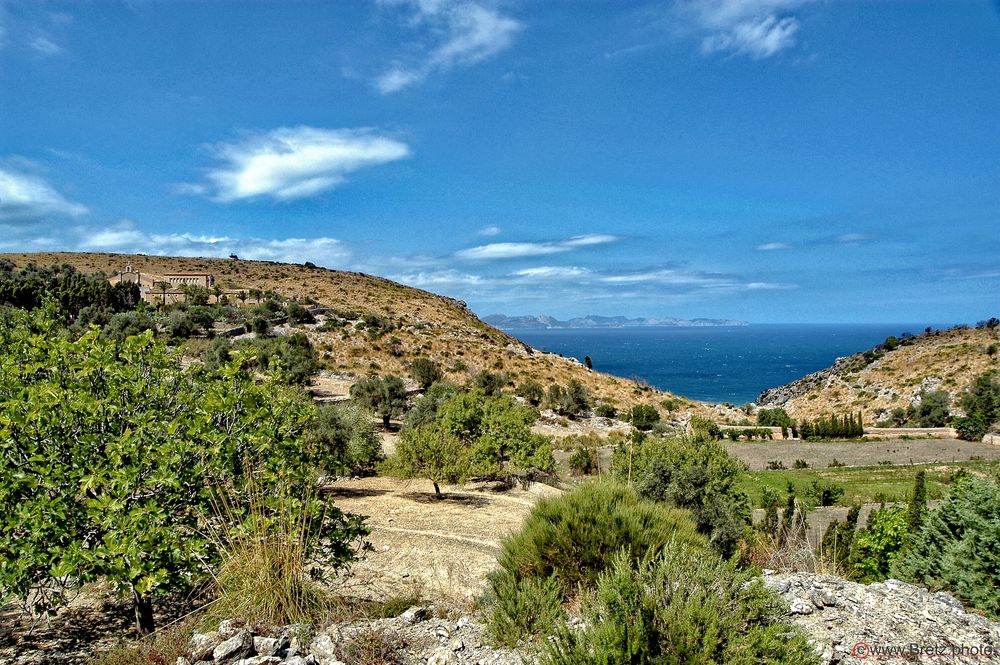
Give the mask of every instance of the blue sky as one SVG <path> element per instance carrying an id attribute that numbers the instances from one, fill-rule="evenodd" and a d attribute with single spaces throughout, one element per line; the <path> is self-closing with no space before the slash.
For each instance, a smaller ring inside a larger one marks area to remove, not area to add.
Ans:
<path id="1" fill-rule="evenodd" d="M 85 250 L 274 259 L 368 272 L 462 299 L 478 312 L 741 318 L 757 322 L 971 322 L 998 314 L 1000 259 L 1000 4 L 987 0 L 698 0 L 539 2 L 524 0 L 366 0 L 334 2 L 0 2 L 0 251 Z"/>

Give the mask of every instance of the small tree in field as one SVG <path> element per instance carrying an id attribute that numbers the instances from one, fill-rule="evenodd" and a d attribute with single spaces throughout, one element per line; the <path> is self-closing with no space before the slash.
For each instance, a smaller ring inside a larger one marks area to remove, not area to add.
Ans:
<path id="1" fill-rule="evenodd" d="M 455 435 L 432 425 L 403 431 L 397 444 L 396 452 L 390 461 L 392 472 L 404 478 L 426 478 L 432 481 L 436 497 L 441 498 L 440 483 L 458 483 L 466 477 L 468 470 L 467 450 Z"/>
<path id="2" fill-rule="evenodd" d="M 407 403 L 405 386 L 399 377 L 391 375 L 382 378 L 376 377 L 367 377 L 354 384 L 350 390 L 350 397 L 361 405 L 374 411 L 382 418 L 384 427 L 388 429 L 390 425 L 390 419 L 394 416 L 400 416 L 404 411 Z"/>

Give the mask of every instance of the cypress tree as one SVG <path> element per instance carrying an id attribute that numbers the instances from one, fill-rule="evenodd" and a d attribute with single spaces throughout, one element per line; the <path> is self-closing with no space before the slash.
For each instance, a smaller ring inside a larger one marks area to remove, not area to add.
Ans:
<path id="1" fill-rule="evenodd" d="M 925 481 L 925 471 L 922 469 L 916 474 L 913 491 L 910 500 L 907 513 L 908 528 L 911 535 L 919 532 L 925 519 L 927 511 L 927 497 Z"/>

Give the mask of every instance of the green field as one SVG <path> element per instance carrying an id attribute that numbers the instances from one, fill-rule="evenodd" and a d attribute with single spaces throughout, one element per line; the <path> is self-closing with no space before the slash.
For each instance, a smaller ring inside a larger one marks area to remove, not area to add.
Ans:
<path id="1" fill-rule="evenodd" d="M 929 499 L 939 499 L 945 494 L 952 474 L 961 468 L 971 472 L 989 473 L 997 471 L 1000 466 L 996 461 L 967 461 L 942 464 L 931 464 L 805 469 L 798 470 L 794 469 L 750 472 L 744 478 L 741 484 L 750 497 L 754 507 L 762 507 L 762 491 L 766 487 L 775 491 L 781 496 L 785 496 L 789 482 L 793 485 L 798 496 L 805 497 L 808 489 L 814 481 L 834 483 L 844 488 L 845 493 L 839 504 L 848 505 L 854 502 L 906 501 L 912 489 L 916 473 L 923 468 L 926 472 L 927 495 Z"/>

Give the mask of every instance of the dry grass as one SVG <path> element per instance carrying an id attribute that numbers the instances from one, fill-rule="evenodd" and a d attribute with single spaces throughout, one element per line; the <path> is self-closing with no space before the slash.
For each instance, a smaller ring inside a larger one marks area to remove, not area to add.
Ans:
<path id="1" fill-rule="evenodd" d="M 930 379 L 929 389 L 948 390 L 954 400 L 980 373 L 1000 370 L 1000 355 L 987 353 L 988 348 L 1000 340 L 1000 330 L 968 328 L 943 331 L 918 336 L 912 344 L 902 346 L 867 365 L 860 361 L 848 371 L 829 378 L 782 406 L 796 419 L 811 419 L 834 412 L 847 412 L 863 410 L 866 423 L 870 425 L 884 418 L 895 408 L 905 408 L 918 398 L 925 379 Z"/>

